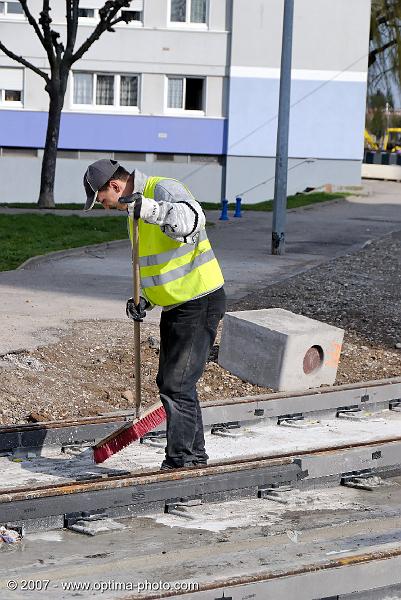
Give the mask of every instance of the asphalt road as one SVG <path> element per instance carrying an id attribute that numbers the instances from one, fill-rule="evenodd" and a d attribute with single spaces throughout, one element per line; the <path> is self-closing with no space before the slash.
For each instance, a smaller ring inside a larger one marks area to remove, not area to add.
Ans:
<path id="1" fill-rule="evenodd" d="M 242 218 L 221 222 L 217 211 L 206 214 L 211 225 L 208 231 L 214 250 L 222 265 L 229 299 L 237 300 L 253 290 L 261 289 L 341 255 L 362 247 L 367 241 L 401 229 L 401 184 L 392 182 L 366 182 L 367 195 L 288 211 L 287 220 L 286 255 L 278 257 L 270 255 L 272 213 L 244 212 Z M 125 318 L 125 299 L 131 295 L 132 278 L 130 263 L 130 251 L 128 242 L 118 242 L 95 248 L 80 249 L 33 261 L 21 269 L 0 273 L 0 355 L 22 349 L 31 349 L 57 339 L 72 320 Z M 148 314 L 148 320 L 158 320 L 159 312 L 155 310 Z"/>

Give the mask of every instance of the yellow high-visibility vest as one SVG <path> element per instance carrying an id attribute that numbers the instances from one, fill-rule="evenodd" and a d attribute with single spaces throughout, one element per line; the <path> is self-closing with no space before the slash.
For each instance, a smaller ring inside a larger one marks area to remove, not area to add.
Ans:
<path id="1" fill-rule="evenodd" d="M 188 301 L 219 288 L 224 284 L 224 279 L 218 262 L 214 254 L 207 236 L 205 228 L 201 229 L 197 244 L 191 244 L 179 242 L 169 237 L 161 231 L 160 226 L 146 223 L 139 218 L 139 259 L 142 293 L 151 303 L 163 307 Z M 154 199 L 154 190 L 157 183 L 166 177 L 149 177 L 145 185 L 143 195 L 148 198 Z M 128 221 L 131 243 L 133 238 L 133 220 L 129 217 Z"/>

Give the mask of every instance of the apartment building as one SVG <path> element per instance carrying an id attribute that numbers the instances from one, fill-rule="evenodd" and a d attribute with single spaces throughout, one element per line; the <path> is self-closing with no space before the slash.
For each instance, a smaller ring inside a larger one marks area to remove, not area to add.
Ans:
<path id="1" fill-rule="evenodd" d="M 217 202 L 223 197 L 243 196 L 244 202 L 254 203 L 272 197 L 277 127 L 283 0 L 132 0 L 129 10 L 133 19 L 129 24 L 117 24 L 115 33 L 106 32 L 75 65 L 68 84 L 62 119 L 56 178 L 56 202 L 76 202 L 82 200 L 82 175 L 88 163 L 99 158 L 113 157 L 130 169 L 138 168 L 146 173 L 177 177 L 185 182 L 200 200 Z M 370 0 L 295 0 L 289 178 L 289 192 L 327 183 L 356 185 L 360 182 L 366 90 Z M 48 99 L 41 77 L 0 53 L 0 201 L 35 201 L 39 188 L 41 159 L 46 131 Z M 9 48 L 44 70 L 47 65 L 46 55 L 17 0 L 0 0 L 0 40 Z M 103 0 L 80 0 L 78 44 L 85 40 L 95 26 Z M 63 38 L 65 32 L 64 2 L 52 0 L 53 25 Z M 32 13 L 38 16 L 42 0 L 30 0 Z"/>

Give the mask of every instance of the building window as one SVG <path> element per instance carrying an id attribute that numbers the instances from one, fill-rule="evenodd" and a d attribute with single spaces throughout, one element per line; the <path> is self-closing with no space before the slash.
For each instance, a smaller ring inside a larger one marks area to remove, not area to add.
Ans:
<path id="1" fill-rule="evenodd" d="M 74 73 L 74 104 L 93 104 L 93 74 L 85 73 Z"/>
<path id="2" fill-rule="evenodd" d="M 142 25 L 143 17 L 143 0 L 131 0 L 129 7 L 121 9 L 120 15 L 124 18 L 126 18 L 129 24 L 135 26 Z"/>
<path id="3" fill-rule="evenodd" d="M 74 150 L 62 150 L 58 149 L 57 152 L 57 158 L 70 159 L 78 159 L 79 157 L 79 152 Z"/>
<path id="4" fill-rule="evenodd" d="M 161 162 L 172 162 L 186 164 L 189 162 L 188 155 L 186 154 L 174 154 L 160 153 L 156 153 L 155 156 L 155 160 Z"/>
<path id="5" fill-rule="evenodd" d="M 12 1 L 0 1 L 0 15 L 24 15 L 24 13 L 21 5 L 20 2 Z"/>
<path id="6" fill-rule="evenodd" d="M 195 111 L 204 111 L 204 78 L 176 77 L 169 77 L 168 80 L 167 107 L 173 109 L 177 109 Z"/>
<path id="7" fill-rule="evenodd" d="M 146 161 L 146 153 L 130 152 L 114 152 L 113 154 L 113 158 L 118 161 L 136 161 L 134 162 L 141 161 Z"/>
<path id="8" fill-rule="evenodd" d="M 183 92 L 184 78 L 168 78 L 168 102 L 167 104 L 168 108 L 178 108 L 183 109 Z"/>
<path id="9" fill-rule="evenodd" d="M 125 17 L 131 22 L 133 21 L 140 22 L 142 21 L 142 11 L 126 10 L 122 10 L 121 13 L 122 16 Z"/>
<path id="10" fill-rule="evenodd" d="M 114 79 L 115 79 L 113 75 L 97 75 L 96 80 L 96 105 L 114 105 Z"/>
<path id="11" fill-rule="evenodd" d="M 73 75 L 73 105 L 101 106 L 118 107 L 129 107 L 134 108 L 138 107 L 138 75 L 118 75 L 90 73 L 83 73 L 75 72 Z"/>
<path id="12" fill-rule="evenodd" d="M 37 149 L 33 148 L 29 148 L 7 147 L 2 147 L 0 150 L 0 156 L 5 157 L 16 157 L 14 156 L 23 157 L 29 157 L 36 158 L 38 154 Z"/>
<path id="13" fill-rule="evenodd" d="M 137 106 L 138 92 L 138 77 L 133 76 L 122 75 L 120 78 L 120 106 Z"/>
<path id="14" fill-rule="evenodd" d="M 171 0 L 170 11 L 170 22 L 179 23 L 206 24 L 207 20 L 207 0 Z"/>
<path id="15" fill-rule="evenodd" d="M 174 155 L 172 154 L 156 153 L 155 157 L 156 161 L 167 162 L 173 162 L 174 160 Z"/>
<path id="16" fill-rule="evenodd" d="M 25 15 L 21 6 L 20 2 L 13 1 L 0 1 L 0 16 L 14 16 L 12 17 L 19 16 L 24 17 Z"/>
<path id="17" fill-rule="evenodd" d="M 220 161 L 220 157 L 215 155 L 190 155 L 190 162 L 197 163 L 219 163 Z"/>
<path id="18" fill-rule="evenodd" d="M 5 106 L 22 106 L 23 86 L 23 69 L 17 68 L 0 68 L 0 105 Z"/>
<path id="19" fill-rule="evenodd" d="M 20 103 L 21 101 L 21 97 L 22 95 L 21 90 L 9 90 L 5 89 L 7 90 L 2 90 L 3 98 L 2 96 L 2 101 L 5 102 L 16 102 Z"/>
<path id="20" fill-rule="evenodd" d="M 142 22 L 143 8 L 143 0 L 132 0 L 132 3 L 130 9 L 123 9 L 115 16 L 119 17 L 121 16 L 126 18 L 127 23 L 134 23 L 136 26 Z M 83 22 L 86 20 L 94 21 L 99 19 L 99 8 L 93 7 L 87 7 L 83 8 L 79 8 L 78 13 L 79 19 Z M 104 2 L 100 2 L 99 7 L 103 6 Z M 89 4 L 90 0 L 88 0 Z"/>
<path id="21" fill-rule="evenodd" d="M 85 19 L 93 19 L 99 15 L 97 15 L 98 11 L 96 9 L 92 8 L 79 8 L 78 11 L 78 16 L 81 20 L 81 18 Z"/>

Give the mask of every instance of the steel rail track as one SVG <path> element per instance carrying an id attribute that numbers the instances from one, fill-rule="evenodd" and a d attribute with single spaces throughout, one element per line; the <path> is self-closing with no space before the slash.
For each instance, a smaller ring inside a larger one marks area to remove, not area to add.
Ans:
<path id="1" fill-rule="evenodd" d="M 300 486 L 308 481 L 326 479 L 339 483 L 344 476 L 350 473 L 379 473 L 390 469 L 392 473 L 401 471 L 401 437 L 326 447 L 271 456 L 246 457 L 236 461 L 228 460 L 206 466 L 177 469 L 171 472 L 151 471 L 127 473 L 102 477 L 92 476 L 87 479 L 44 486 L 13 488 L 0 491 L 0 523 L 25 523 L 37 529 L 40 519 L 51 519 L 54 527 L 64 527 L 66 515 L 98 512 L 120 517 L 148 512 L 164 512 L 167 507 L 184 500 L 197 499 L 207 502 L 242 496 L 263 496 L 263 490 L 272 486 L 289 485 Z"/>
<path id="2" fill-rule="evenodd" d="M 301 600 L 310 600 L 310 598 L 328 598 L 327 593 L 331 594 L 329 599 L 345 594 L 351 594 L 356 590 L 367 591 L 401 583 L 401 548 L 383 549 L 305 565 L 298 568 L 276 572 L 267 571 L 252 575 L 234 577 L 212 582 L 200 583 L 197 591 L 182 591 L 178 594 L 174 591 L 169 591 L 147 594 L 126 595 L 120 600 L 152 600 L 168 598 L 172 599 L 205 600 L 243 600 L 250 597 L 254 600 L 265 600 L 270 597 L 276 600 L 287 600 L 292 597 Z"/>
<path id="3" fill-rule="evenodd" d="M 234 423 L 240 424 L 253 423 L 263 420 L 276 420 L 282 417 L 329 414 L 335 416 L 339 410 L 349 407 L 361 410 L 401 407 L 401 378 L 388 379 L 347 385 L 324 387 L 301 392 L 289 393 L 279 393 L 233 398 L 202 403 L 203 420 L 205 428 L 211 428 L 217 424 Z M 78 419 L 0 426 L 0 453 L 24 451 L 50 446 L 68 447 L 73 446 L 89 446 L 111 433 L 125 422 L 133 417 L 133 412 L 120 412 Z M 162 424 L 154 431 L 163 431 Z"/>
<path id="4" fill-rule="evenodd" d="M 38 491 L 38 497 L 45 495 L 57 495 L 67 493 L 77 493 L 91 489 L 95 490 L 113 487 L 113 481 L 119 488 L 118 481 L 123 488 L 129 480 L 140 484 L 153 483 L 159 481 L 178 481 L 188 477 L 195 478 L 207 475 L 229 473 L 246 469 L 254 469 L 267 465 L 272 466 L 289 464 L 303 456 L 317 457 L 332 453 L 355 449 L 371 449 L 379 446 L 391 444 L 401 444 L 401 435 L 400 437 L 384 438 L 362 443 L 350 443 L 324 447 L 318 449 L 288 452 L 270 456 L 251 455 L 233 460 L 227 459 L 204 466 L 197 466 L 177 468 L 171 471 L 162 471 L 156 469 L 126 472 L 119 474 L 105 474 L 99 477 L 90 475 L 86 481 L 82 476 L 78 481 L 35 486 L 29 488 L 23 487 L 0 489 L 0 503 L 7 501 L 12 493 L 12 500 L 19 500 L 31 494 L 33 498 Z"/>

